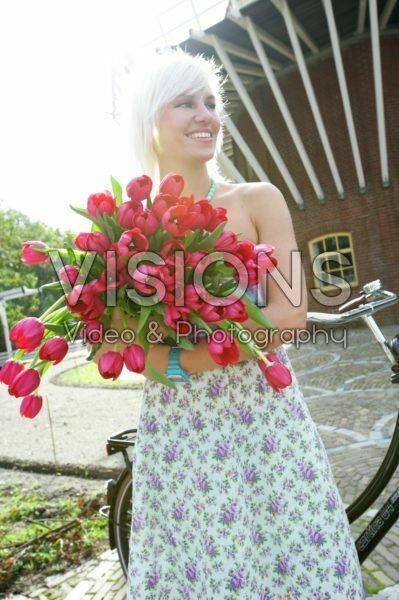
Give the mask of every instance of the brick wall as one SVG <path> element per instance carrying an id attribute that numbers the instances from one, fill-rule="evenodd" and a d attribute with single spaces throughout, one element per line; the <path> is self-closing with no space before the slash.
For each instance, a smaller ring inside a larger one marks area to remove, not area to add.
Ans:
<path id="1" fill-rule="evenodd" d="M 279 77 L 279 83 L 292 115 L 325 194 L 325 205 L 320 205 L 294 144 L 268 85 L 264 84 L 253 89 L 251 96 L 292 176 L 304 199 L 305 210 L 299 209 L 245 109 L 240 114 L 237 124 L 272 182 L 283 192 L 291 211 L 299 248 L 302 253 L 309 291 L 314 285 L 307 241 L 320 235 L 342 231 L 351 231 L 359 283 L 363 284 L 374 279 L 381 279 L 384 287 L 399 294 L 398 236 L 399 222 L 398 170 L 399 154 L 399 35 L 381 36 L 381 54 L 390 186 L 382 188 L 378 143 L 371 49 L 371 42 L 367 38 L 341 49 L 355 125 L 367 187 L 365 193 L 360 193 L 333 58 L 329 56 L 308 62 L 309 72 L 345 192 L 344 200 L 339 198 L 312 115 L 299 72 L 295 68 Z M 399 322 L 399 304 L 378 314 L 376 319 L 380 324 Z M 235 146 L 235 161 L 242 174 L 246 173 L 245 160 Z M 328 307 L 320 305 L 309 293 L 309 310 L 328 311 Z M 359 287 L 354 287 L 351 298 L 358 294 Z"/>

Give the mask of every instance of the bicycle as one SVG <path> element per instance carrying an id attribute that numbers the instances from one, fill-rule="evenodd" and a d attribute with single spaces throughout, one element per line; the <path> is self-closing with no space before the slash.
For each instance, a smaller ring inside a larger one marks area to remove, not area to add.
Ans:
<path id="1" fill-rule="evenodd" d="M 111 435 L 107 440 L 106 453 L 111 455 L 121 452 L 124 458 L 125 466 L 117 479 L 109 479 L 106 483 L 106 496 L 108 504 L 100 508 L 100 513 L 108 519 L 110 549 L 116 548 L 122 568 L 126 576 L 128 568 L 132 497 L 132 459 L 130 454 L 133 450 L 137 435 L 137 429 L 128 429 Z M 308 322 L 334 327 L 360 319 L 363 319 L 380 345 L 391 365 L 391 384 L 399 383 L 399 333 L 388 342 L 372 316 L 376 312 L 397 302 L 399 298 L 396 294 L 382 289 L 381 280 L 376 280 L 364 285 L 359 296 L 341 306 L 336 313 L 308 312 Z M 362 493 L 346 509 L 349 522 L 353 522 L 367 511 L 389 483 L 399 463 L 399 412 L 391 441 L 385 456 L 377 472 Z M 355 541 L 359 562 L 363 563 L 369 555 L 388 532 L 399 517 L 399 486 L 391 495 L 364 530 Z"/>

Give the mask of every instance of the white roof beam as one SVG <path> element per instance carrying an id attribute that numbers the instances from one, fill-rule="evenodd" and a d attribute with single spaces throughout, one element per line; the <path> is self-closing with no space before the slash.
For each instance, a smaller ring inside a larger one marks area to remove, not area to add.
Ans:
<path id="1" fill-rule="evenodd" d="M 378 10 L 376 0 L 369 0 L 369 11 L 371 34 L 371 39 L 374 81 L 375 97 L 376 103 L 378 136 L 380 160 L 382 185 L 386 188 L 390 184 L 389 179 L 385 123 L 384 106 L 381 67 L 380 49 L 378 19 Z"/>
<path id="2" fill-rule="evenodd" d="M 281 156 L 245 87 L 242 83 L 225 48 L 225 43 L 215 35 L 211 35 L 212 44 L 224 66 L 231 80 L 234 84 L 249 115 L 253 121 L 262 139 L 269 151 L 273 159 L 289 189 L 300 209 L 304 209 L 304 204 L 303 199 L 288 169 Z"/>
<path id="3" fill-rule="evenodd" d="M 268 182 L 270 181 L 265 172 L 261 166 L 250 148 L 243 137 L 235 124 L 229 116 L 225 118 L 224 122 L 230 133 L 232 137 L 243 154 L 247 160 L 253 170 L 256 174 L 260 181 L 264 181 Z"/>
<path id="4" fill-rule="evenodd" d="M 296 17 L 292 14 L 293 27 L 294 26 L 296 31 L 298 35 L 309 49 L 310 49 L 313 54 L 317 54 L 320 50 L 303 27 Z M 274 6 L 282 13 L 284 8 L 285 0 L 271 0 Z"/>
<path id="5" fill-rule="evenodd" d="M 243 22 L 261 63 L 266 77 L 293 141 L 309 178 L 314 189 L 319 202 L 324 203 L 325 199 L 323 190 L 313 167 L 291 114 L 285 99 L 275 75 L 271 67 L 269 59 L 263 46 L 257 34 L 256 28 L 249 17 L 244 17 Z"/>
<path id="6" fill-rule="evenodd" d="M 309 75 L 299 40 L 293 24 L 292 16 L 286 0 L 282 0 L 282 12 L 291 42 L 308 99 L 316 125 L 323 147 L 332 176 L 340 199 L 344 199 L 344 191 L 343 186 L 328 137 L 315 94 Z"/>
<path id="7" fill-rule="evenodd" d="M 233 43 L 223 40 L 223 44 L 225 49 L 228 53 L 236 56 L 242 59 L 259 64 L 260 61 L 255 53 Z M 197 30 L 189 29 L 190 37 L 208 45 L 213 46 L 212 41 L 212 35 L 206 33 L 201 30 Z M 273 60 L 273 67 L 277 70 L 281 68 L 280 64 Z"/>
<path id="8" fill-rule="evenodd" d="M 227 156 L 223 151 L 220 151 L 217 156 L 218 161 L 225 175 L 231 178 L 237 182 L 245 182 L 245 180 L 234 164 Z"/>
<path id="9" fill-rule="evenodd" d="M 367 0 L 360 0 L 359 3 L 358 14 L 357 25 L 356 34 L 360 34 L 364 32 L 365 22 L 366 16 Z"/>
<path id="10" fill-rule="evenodd" d="M 332 6 L 331 0 L 322 0 L 327 20 L 336 70 L 341 94 L 345 117 L 357 176 L 359 187 L 361 192 L 365 192 L 366 184 L 359 148 L 347 85 L 342 59 L 338 34 Z"/>
<path id="11" fill-rule="evenodd" d="M 396 0 L 387 0 L 387 1 L 383 9 L 382 14 L 380 20 L 380 29 L 382 29 L 386 28 L 388 22 L 396 3 Z"/>
<path id="12" fill-rule="evenodd" d="M 260 40 L 270 47 L 276 51 L 280 53 L 290 60 L 295 61 L 295 56 L 287 46 L 260 28 L 256 26 L 256 32 Z M 238 26 L 242 28 L 246 29 L 243 19 L 243 17 L 239 11 L 230 11 L 226 13 L 226 17 Z"/>

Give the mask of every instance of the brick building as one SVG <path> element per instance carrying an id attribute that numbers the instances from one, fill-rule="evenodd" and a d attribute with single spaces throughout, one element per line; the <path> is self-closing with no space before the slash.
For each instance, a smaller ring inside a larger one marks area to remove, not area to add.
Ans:
<path id="1" fill-rule="evenodd" d="M 223 20 L 204 30 L 190 30 L 190 37 L 179 44 L 188 52 L 212 55 L 222 64 L 229 78 L 228 89 L 230 118 L 226 125 L 223 167 L 235 180 L 269 180 L 282 191 L 289 205 L 305 269 L 309 294 L 309 310 L 326 311 L 335 309 L 320 304 L 313 296 L 311 289 L 320 289 L 325 295 L 334 296 L 339 290 L 328 277 L 334 275 L 345 279 L 351 286 L 351 298 L 356 296 L 362 285 L 379 278 L 385 289 L 399 293 L 399 278 L 397 230 L 399 223 L 398 193 L 399 185 L 399 5 L 391 1 L 359 0 L 259 0 L 255 2 L 230 2 Z M 398 308 L 394 306 L 378 314 L 378 321 L 384 323 L 398 321 Z M 313 262 L 316 255 L 325 259 L 323 281 L 316 277 L 317 270 Z M 344 258 L 336 262 L 337 252 Z"/>

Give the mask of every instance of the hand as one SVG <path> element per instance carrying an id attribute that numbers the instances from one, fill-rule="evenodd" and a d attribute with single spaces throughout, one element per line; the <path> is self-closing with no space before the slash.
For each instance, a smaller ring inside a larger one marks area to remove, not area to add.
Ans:
<path id="1" fill-rule="evenodd" d="M 155 343 L 156 344 L 150 344 L 149 350 L 146 359 L 146 366 L 149 362 L 154 369 L 163 374 L 167 373 L 166 372 L 168 363 L 170 348 L 168 345 L 159 344 Z M 156 381 L 147 369 L 147 366 L 142 373 L 146 378 L 152 380 Z"/>

